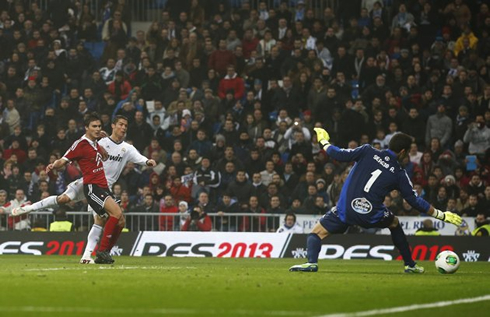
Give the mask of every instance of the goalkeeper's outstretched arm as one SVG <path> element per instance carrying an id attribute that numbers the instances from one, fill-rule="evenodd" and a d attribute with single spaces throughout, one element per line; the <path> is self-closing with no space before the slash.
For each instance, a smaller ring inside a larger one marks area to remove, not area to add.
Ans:
<path id="1" fill-rule="evenodd" d="M 421 212 L 440 220 L 453 224 L 457 226 L 461 225 L 462 221 L 461 217 L 458 215 L 449 211 L 444 212 L 434 207 L 421 197 L 417 197 L 414 191 L 411 183 L 408 176 L 405 171 L 404 176 L 400 177 L 399 186 L 398 186 L 402 196 L 410 205 Z"/>
<path id="2" fill-rule="evenodd" d="M 435 218 L 454 225 L 459 226 L 462 224 L 462 218 L 458 215 L 449 211 L 444 211 L 444 212 L 440 210 L 435 208 L 431 205 L 429 210 L 427 214 Z"/>

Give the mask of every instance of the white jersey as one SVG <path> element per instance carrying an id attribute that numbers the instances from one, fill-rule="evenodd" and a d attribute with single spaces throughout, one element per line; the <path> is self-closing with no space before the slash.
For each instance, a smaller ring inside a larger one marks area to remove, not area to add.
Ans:
<path id="1" fill-rule="evenodd" d="M 124 141 L 117 143 L 108 137 L 102 139 L 98 142 L 100 146 L 104 148 L 108 152 L 109 158 L 105 161 L 103 163 L 105 175 L 110 190 L 112 190 L 112 186 L 116 183 L 120 176 L 120 175 L 128 162 L 132 162 L 139 165 L 145 165 L 148 159 L 139 153 L 134 146 Z M 70 183 L 64 193 L 73 201 L 76 202 L 83 200 L 85 197 L 83 191 L 83 179 L 81 178 Z"/>
<path id="2" fill-rule="evenodd" d="M 99 141 L 99 145 L 105 149 L 109 155 L 109 158 L 105 161 L 103 163 L 105 175 L 110 189 L 112 189 L 113 184 L 117 182 L 123 170 L 128 162 L 132 162 L 139 165 L 146 165 L 148 158 L 140 154 L 134 146 L 124 141 L 117 143 L 107 136 Z"/>

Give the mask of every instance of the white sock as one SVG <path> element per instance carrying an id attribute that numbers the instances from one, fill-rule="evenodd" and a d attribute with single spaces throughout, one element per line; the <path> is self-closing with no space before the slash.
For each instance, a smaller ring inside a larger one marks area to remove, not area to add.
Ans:
<path id="1" fill-rule="evenodd" d="M 104 228 L 96 224 L 94 224 L 91 229 L 87 238 L 87 243 L 83 256 L 83 258 L 90 258 L 100 238 L 101 234 Z"/>
<path id="2" fill-rule="evenodd" d="M 39 201 L 31 205 L 25 206 L 24 209 L 28 211 L 36 211 L 40 209 L 49 208 L 49 207 L 58 205 L 57 200 L 57 196 L 53 195 Z"/>

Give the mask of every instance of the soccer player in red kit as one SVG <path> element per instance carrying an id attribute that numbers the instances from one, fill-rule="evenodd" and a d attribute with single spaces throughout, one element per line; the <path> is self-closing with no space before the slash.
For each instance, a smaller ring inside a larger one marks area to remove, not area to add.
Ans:
<path id="1" fill-rule="evenodd" d="M 107 159 L 107 153 L 98 145 L 97 140 L 100 136 L 102 126 L 100 118 L 95 112 L 86 116 L 85 121 L 86 134 L 72 144 L 70 149 L 65 153 L 63 157 L 48 165 L 46 171 L 48 172 L 53 169 L 58 169 L 73 161 L 78 161 L 83 177 L 84 193 L 90 205 L 99 216 L 104 216 L 106 212 L 109 216 L 105 226 L 99 249 L 94 263 L 101 264 L 112 264 L 114 261 L 110 255 L 110 246 L 116 242 L 121 232 L 125 225 L 125 220 L 119 206 L 112 197 L 108 185 L 105 175 L 103 165 L 103 160 Z"/>

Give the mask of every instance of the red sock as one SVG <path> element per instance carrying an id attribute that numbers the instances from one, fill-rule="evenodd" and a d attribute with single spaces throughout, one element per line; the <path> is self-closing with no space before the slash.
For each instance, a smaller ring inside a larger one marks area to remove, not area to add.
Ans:
<path id="1" fill-rule="evenodd" d="M 116 230 L 118 226 L 119 219 L 116 218 L 111 216 L 106 223 L 104 229 L 102 237 L 100 243 L 99 251 L 110 251 L 110 241 L 114 235 Z"/>
<path id="2" fill-rule="evenodd" d="M 124 228 L 124 227 L 118 225 L 117 227 L 116 225 L 115 231 L 112 236 L 109 243 L 109 248 L 107 249 L 111 250 L 113 248 L 117 241 L 121 233 Z"/>

